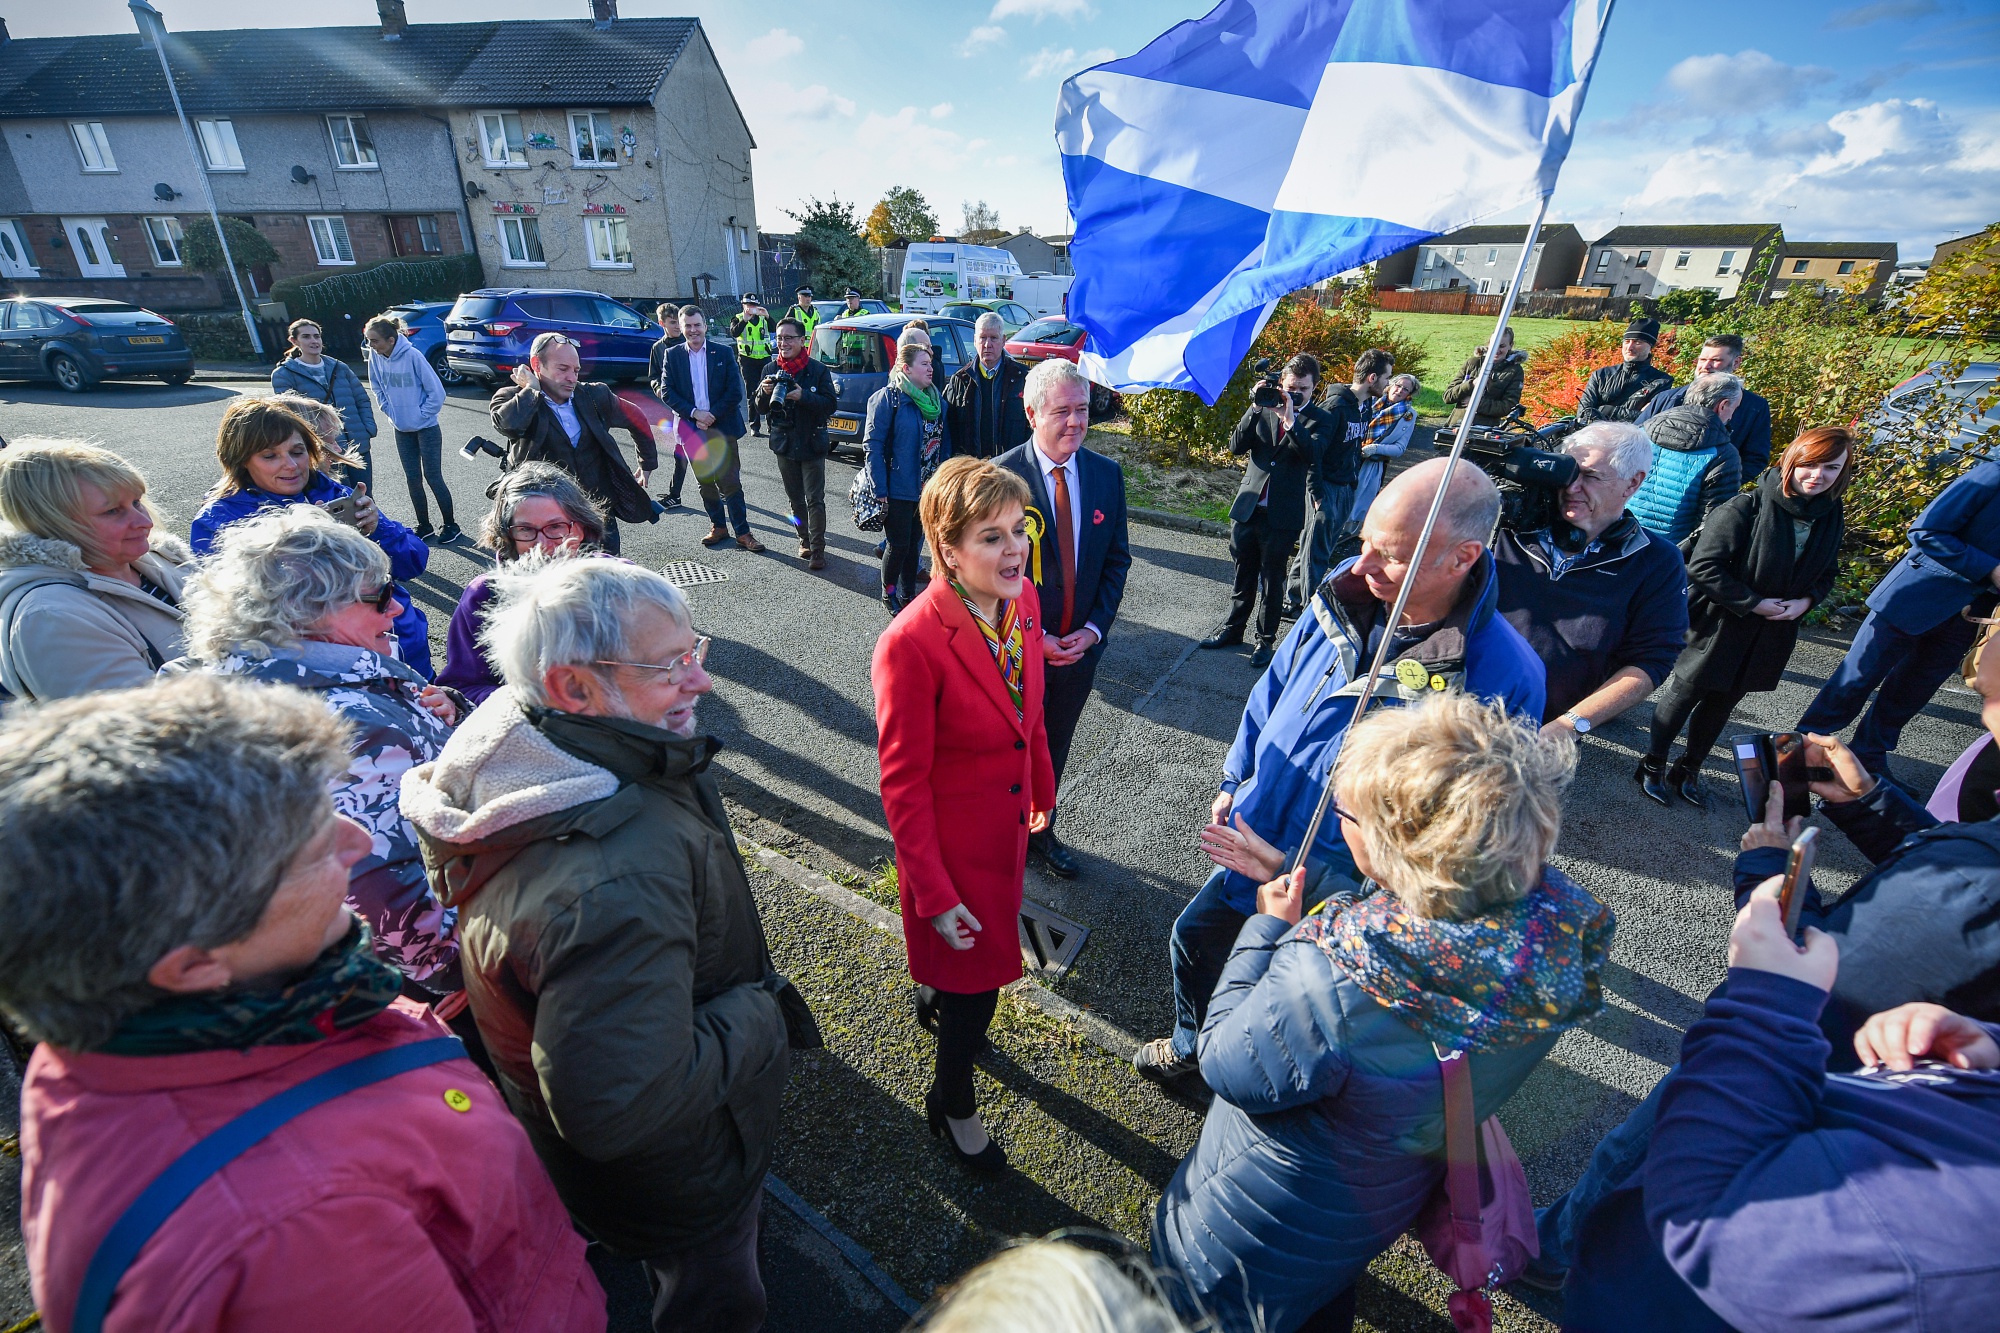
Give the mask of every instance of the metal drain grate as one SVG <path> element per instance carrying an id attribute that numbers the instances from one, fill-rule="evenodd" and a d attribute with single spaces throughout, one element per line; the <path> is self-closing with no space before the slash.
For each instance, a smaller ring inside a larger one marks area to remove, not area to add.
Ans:
<path id="1" fill-rule="evenodd" d="M 680 588 L 725 582 L 729 580 L 729 576 L 725 571 L 694 560 L 676 560 L 667 562 L 659 572 L 670 582 Z"/>

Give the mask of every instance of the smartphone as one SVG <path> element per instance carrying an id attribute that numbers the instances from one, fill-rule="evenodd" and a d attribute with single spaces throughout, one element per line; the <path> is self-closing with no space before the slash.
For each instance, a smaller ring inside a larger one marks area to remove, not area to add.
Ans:
<path id="1" fill-rule="evenodd" d="M 1732 746 L 1747 817 L 1752 824 L 1765 821 L 1770 783 L 1780 782 L 1784 793 L 1784 818 L 1800 817 L 1810 814 L 1810 782 L 1832 780 L 1832 769 L 1806 764 L 1804 736 L 1800 732 L 1743 734 L 1732 737 Z"/>
<path id="2" fill-rule="evenodd" d="M 1805 889 L 1814 864 L 1818 832 L 1816 828 L 1808 827 L 1803 830 L 1792 844 L 1780 891 L 1779 905 L 1786 935 L 1796 943 L 1800 941 L 1799 923 L 1805 896 Z"/>
<path id="3" fill-rule="evenodd" d="M 324 503 L 321 507 L 338 521 L 349 526 L 356 526 L 354 497 L 349 494 Z"/>

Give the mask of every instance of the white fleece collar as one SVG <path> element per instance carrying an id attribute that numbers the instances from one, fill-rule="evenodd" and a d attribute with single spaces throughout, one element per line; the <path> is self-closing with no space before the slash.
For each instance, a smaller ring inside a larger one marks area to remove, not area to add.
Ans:
<path id="1" fill-rule="evenodd" d="M 403 815 L 432 839 L 451 844 L 476 844 L 522 823 L 612 796 L 619 788 L 619 780 L 606 769 L 574 757 L 552 743 L 528 721 L 513 690 L 503 686 L 478 707 L 455 730 L 436 761 L 410 769 L 401 779 L 400 804 Z"/>

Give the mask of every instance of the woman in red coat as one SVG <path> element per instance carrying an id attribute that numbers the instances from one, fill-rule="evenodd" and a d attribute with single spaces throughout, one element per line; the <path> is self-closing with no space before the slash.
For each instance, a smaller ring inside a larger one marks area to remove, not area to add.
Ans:
<path id="1" fill-rule="evenodd" d="M 973 1061 L 983 1048 L 999 989 L 1023 975 L 1017 925 L 1029 833 L 1046 825 L 1056 788 L 1043 721 L 1042 627 L 1035 587 L 1024 576 L 1030 548 L 1024 515 L 1030 496 L 1024 480 L 984 459 L 948 460 L 923 490 L 919 517 L 938 566 L 929 585 L 887 629 L 876 645 L 871 675 L 877 704 L 882 799 L 894 842 L 909 966 L 918 988 L 918 1020 L 938 1034 L 936 1071 L 925 1102 L 933 1135 L 948 1137 L 959 1160 L 980 1170 L 999 1170 L 1006 1159 L 980 1122 L 973 1089 Z"/>

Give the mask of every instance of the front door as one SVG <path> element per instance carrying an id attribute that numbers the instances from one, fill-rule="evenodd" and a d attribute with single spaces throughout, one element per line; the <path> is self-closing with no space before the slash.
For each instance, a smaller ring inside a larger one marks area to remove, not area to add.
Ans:
<path id="1" fill-rule="evenodd" d="M 419 256 L 442 254 L 442 248 L 435 215 L 414 216 L 394 216 L 387 219 L 391 232 L 392 247 L 398 256 Z"/>
<path id="2" fill-rule="evenodd" d="M 0 219 L 0 276 L 12 278 L 34 278 L 39 276 L 20 223 L 14 219 Z"/>
<path id="3" fill-rule="evenodd" d="M 113 258 L 107 222 L 101 217 L 79 218 L 65 217 L 63 221 L 64 233 L 75 254 L 81 275 L 88 277 L 125 277 L 125 269 Z"/>

